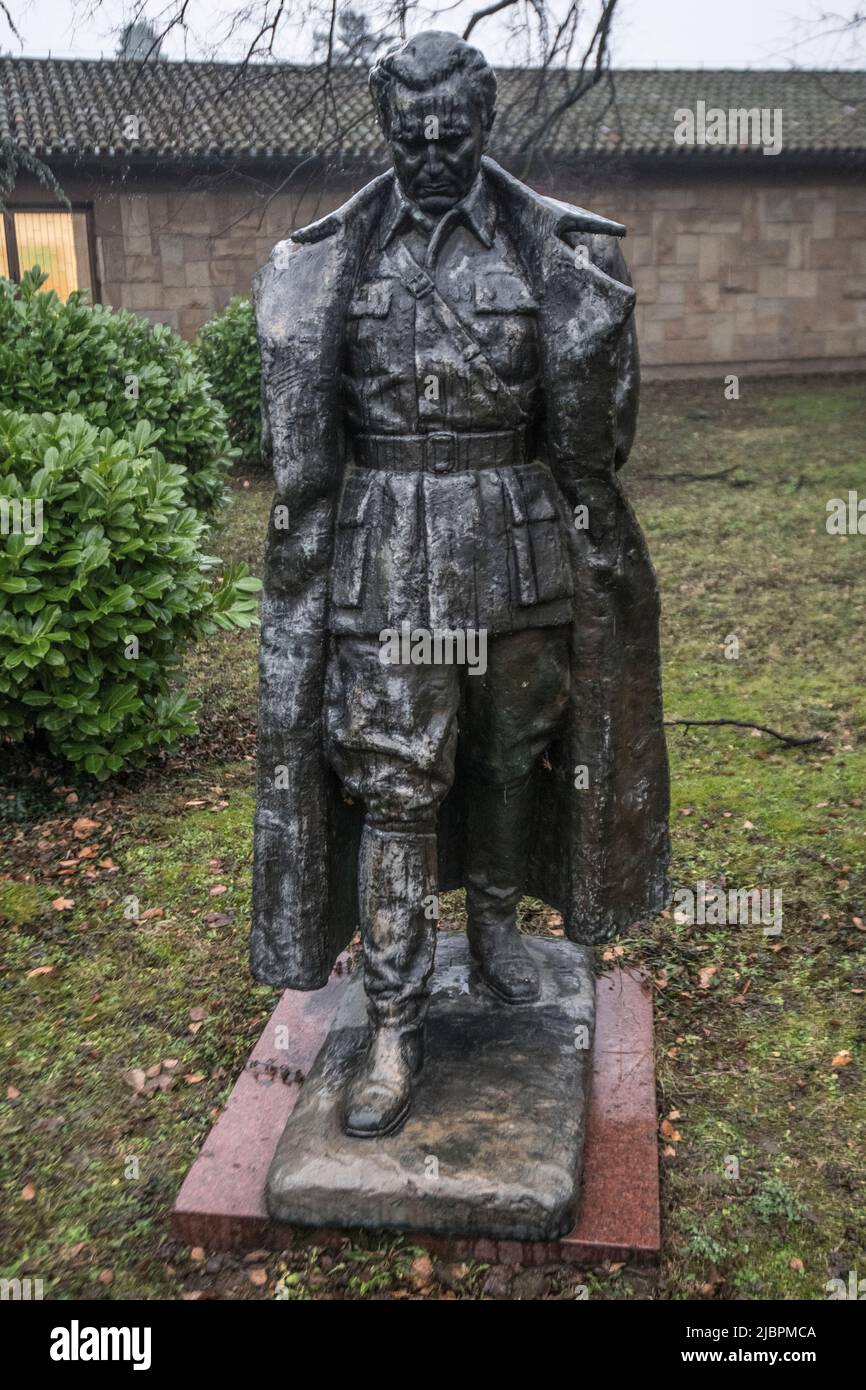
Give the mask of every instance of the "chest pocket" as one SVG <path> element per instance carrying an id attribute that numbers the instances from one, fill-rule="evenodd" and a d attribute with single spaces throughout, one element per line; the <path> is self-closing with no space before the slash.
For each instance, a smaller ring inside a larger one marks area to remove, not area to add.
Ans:
<path id="1" fill-rule="evenodd" d="M 393 290 L 393 282 L 382 279 L 369 282 L 359 288 L 349 304 L 347 313 L 350 319 L 370 317 L 381 319 L 387 317 L 390 308 Z"/>
<path id="2" fill-rule="evenodd" d="M 480 314 L 537 314 L 538 304 L 518 275 L 508 272 L 492 271 L 478 277 L 475 288 L 475 310 Z"/>

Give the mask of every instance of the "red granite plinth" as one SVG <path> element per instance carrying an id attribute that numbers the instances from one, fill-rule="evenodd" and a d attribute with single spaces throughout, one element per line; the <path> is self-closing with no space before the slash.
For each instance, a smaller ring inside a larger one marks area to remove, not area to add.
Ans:
<path id="1" fill-rule="evenodd" d="M 527 1265 L 562 1263 L 593 1264 L 608 1260 L 645 1264 L 656 1261 L 660 1245 L 658 1168 L 651 994 L 637 973 L 617 969 L 596 981 L 596 1028 L 581 1203 L 577 1224 L 570 1235 L 551 1242 L 429 1238 L 419 1231 L 412 1239 L 432 1250 L 455 1258 Z M 217 1122 L 183 1184 L 172 1213 L 172 1232 L 190 1245 L 213 1249 L 280 1249 L 290 1245 L 297 1229 L 272 1222 L 265 1208 L 265 1180 L 272 1155 L 306 1075 L 326 1035 L 347 977 L 334 974 L 324 989 L 310 994 L 286 992 L 281 998 Z M 345 1232 L 303 1230 L 302 1235 L 323 1246 L 345 1240 Z"/>

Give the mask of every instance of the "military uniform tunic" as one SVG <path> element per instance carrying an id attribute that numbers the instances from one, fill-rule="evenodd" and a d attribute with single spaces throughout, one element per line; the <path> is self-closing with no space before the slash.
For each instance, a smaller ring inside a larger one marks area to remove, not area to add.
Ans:
<path id="1" fill-rule="evenodd" d="M 338 512 L 330 627 L 335 634 L 375 635 L 409 620 L 413 627 L 485 629 L 492 635 L 570 622 L 572 583 L 563 528 L 568 523 L 550 470 L 532 455 L 533 432 L 542 405 L 536 302 L 495 203 L 480 176 L 469 196 L 435 224 L 404 199 L 396 185 L 361 269 L 348 312 L 343 380 L 348 430 L 359 460 L 369 462 L 372 442 L 376 467 L 349 464 Z M 481 352 L 446 320 L 436 294 L 414 294 L 407 284 L 405 250 L 425 273 Z M 405 470 L 406 439 L 428 436 L 432 465 Z M 455 466 L 459 457 L 472 459 L 473 440 L 484 446 L 484 468 Z"/>

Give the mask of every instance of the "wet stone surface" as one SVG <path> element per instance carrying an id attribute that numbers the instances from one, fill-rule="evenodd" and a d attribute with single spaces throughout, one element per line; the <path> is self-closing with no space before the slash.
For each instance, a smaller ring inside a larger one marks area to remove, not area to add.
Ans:
<path id="1" fill-rule="evenodd" d="M 399 1133 L 375 1140 L 348 1138 L 342 1129 L 343 1089 L 367 1041 L 366 1001 L 360 972 L 347 984 L 337 1014 L 281 1138 L 268 1176 L 267 1203 L 272 1220 L 293 1224 L 337 1228 L 358 1226 L 516 1240 L 550 1240 L 572 1230 L 580 1185 L 595 1000 L 588 950 L 568 942 L 530 939 L 526 942 L 541 973 L 541 995 L 533 1004 L 509 1005 L 492 996 L 476 976 L 463 934 L 440 935 L 426 1033 L 425 1065 L 416 1083 L 411 1115 Z"/>

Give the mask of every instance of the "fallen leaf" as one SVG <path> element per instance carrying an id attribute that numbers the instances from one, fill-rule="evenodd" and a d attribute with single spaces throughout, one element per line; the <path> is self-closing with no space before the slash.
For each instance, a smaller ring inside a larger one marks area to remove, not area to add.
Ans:
<path id="1" fill-rule="evenodd" d="M 749 820 L 745 820 L 743 823 L 743 828 L 750 830 L 755 828 L 753 823 Z"/>
<path id="2" fill-rule="evenodd" d="M 92 832 L 101 828 L 101 823 L 86 817 L 80 817 L 73 823 L 73 835 L 77 838 L 85 838 Z"/>
<path id="3" fill-rule="evenodd" d="M 248 1270 L 248 1277 L 251 1283 L 257 1287 L 262 1287 L 267 1284 L 268 1275 L 266 1269 L 261 1267 L 253 1267 Z"/>
<path id="4" fill-rule="evenodd" d="M 114 1275 L 112 1268 L 105 1268 L 100 1273 L 98 1277 L 99 1282 L 104 1285 L 109 1285 L 113 1283 Z"/>
<path id="5" fill-rule="evenodd" d="M 831 1064 L 832 1068 L 840 1068 L 849 1065 L 852 1061 L 851 1053 L 846 1050 L 842 1050 L 833 1057 Z"/>
<path id="6" fill-rule="evenodd" d="M 714 966 L 708 966 L 701 969 L 699 973 L 699 989 L 704 990 L 709 989 L 709 983 L 712 978 L 717 972 L 718 967 Z"/>
<path id="7" fill-rule="evenodd" d="M 218 884 L 210 886 L 209 893 L 212 896 L 220 895 L 228 891 L 227 885 L 223 884 Z"/>
<path id="8" fill-rule="evenodd" d="M 663 1137 L 674 1142 L 678 1142 L 682 1140 L 682 1136 L 674 1127 L 669 1120 L 666 1119 L 661 1122 L 660 1131 Z"/>
<path id="9" fill-rule="evenodd" d="M 74 900 L 62 897 L 52 900 L 51 906 L 55 910 L 61 911 L 71 909 L 74 905 Z"/>
<path id="10" fill-rule="evenodd" d="M 140 1092 L 144 1087 L 147 1079 L 144 1070 L 140 1068 L 133 1068 L 125 1073 L 123 1079 L 127 1085 L 131 1087 L 136 1092 Z"/>
<path id="11" fill-rule="evenodd" d="M 433 1264 L 429 1257 L 423 1256 L 414 1260 L 411 1269 L 412 1280 L 415 1282 L 427 1283 L 432 1277 L 433 1273 Z"/>
<path id="12" fill-rule="evenodd" d="M 194 1085 L 203 1082 L 207 1077 L 203 1074 L 194 1073 L 184 1075 L 184 1081 L 189 1085 Z"/>
<path id="13" fill-rule="evenodd" d="M 793 1257 L 789 1262 L 789 1266 L 793 1271 L 801 1273 L 804 1272 L 804 1265 L 802 1260 L 797 1257 Z"/>
<path id="14" fill-rule="evenodd" d="M 79 1242 L 68 1246 L 62 1247 L 60 1254 L 61 1259 L 65 1261 L 70 1261 L 76 1259 L 85 1248 L 86 1242 Z"/>
<path id="15" fill-rule="evenodd" d="M 32 1183 L 27 1183 L 20 1193 L 20 1199 L 23 1201 L 33 1201 L 36 1195 L 36 1190 Z"/>
<path id="16" fill-rule="evenodd" d="M 190 1259 L 195 1262 L 203 1262 L 205 1259 L 205 1252 L 203 1248 L 199 1247 L 193 1247 L 190 1252 Z"/>
<path id="17" fill-rule="evenodd" d="M 12 1085 L 8 1085 L 6 1095 L 8 1101 L 16 1100 L 20 1097 L 21 1093 L 17 1088 Z"/>
<path id="18" fill-rule="evenodd" d="M 42 965 L 44 966 L 37 967 L 27 972 L 27 978 L 32 978 L 49 974 L 54 972 L 55 968 L 53 965 Z"/>
<path id="19" fill-rule="evenodd" d="M 202 1006 L 195 1006 L 189 1010 L 189 1019 L 194 1022 L 199 1022 L 204 1020 L 206 1016 L 206 1009 Z"/>

